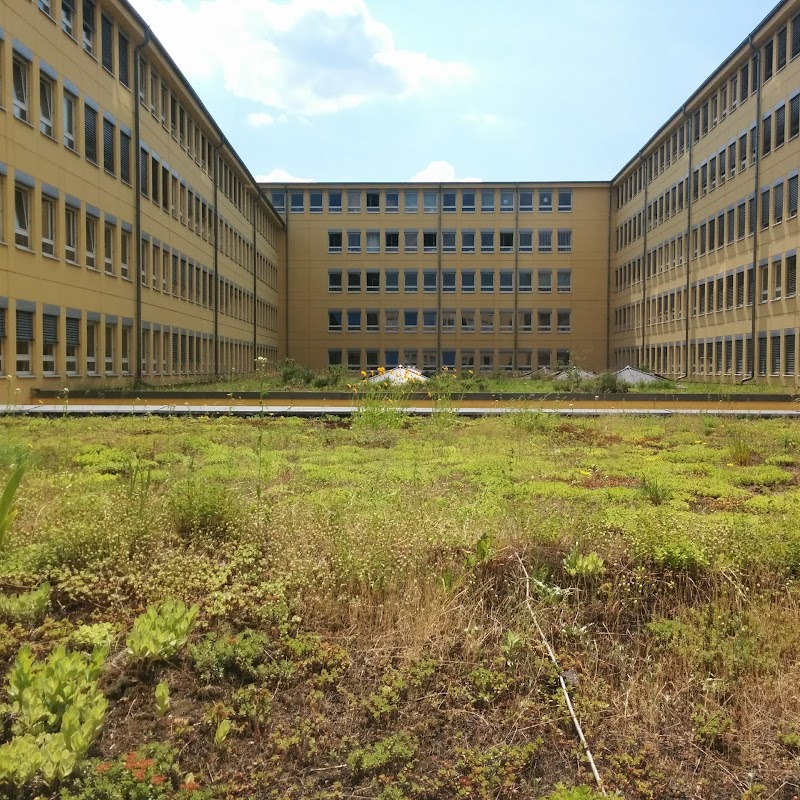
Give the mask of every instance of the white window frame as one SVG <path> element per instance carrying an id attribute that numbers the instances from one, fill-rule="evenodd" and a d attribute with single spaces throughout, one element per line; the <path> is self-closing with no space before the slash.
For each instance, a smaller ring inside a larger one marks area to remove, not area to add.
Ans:
<path id="1" fill-rule="evenodd" d="M 114 238 L 115 226 L 109 222 L 105 222 L 104 227 L 104 272 L 109 275 L 114 275 Z"/>
<path id="2" fill-rule="evenodd" d="M 98 343 L 99 323 L 95 321 L 87 321 L 86 326 L 86 375 L 97 375 L 97 351 Z"/>
<path id="3" fill-rule="evenodd" d="M 75 124 L 75 116 L 77 104 L 77 98 L 66 90 L 63 95 L 63 123 L 64 145 L 69 149 L 73 151 L 77 151 L 77 144 Z"/>
<path id="4" fill-rule="evenodd" d="M 130 276 L 130 264 L 131 242 L 131 235 L 128 231 L 122 230 L 121 232 L 120 245 L 120 276 L 127 280 Z"/>
<path id="5" fill-rule="evenodd" d="M 15 207 L 15 244 L 19 247 L 23 247 L 27 249 L 31 249 L 31 225 L 30 208 L 31 190 L 27 187 L 23 186 L 19 184 L 15 184 L 15 199 L 14 203 Z"/>
<path id="6" fill-rule="evenodd" d="M 86 248 L 85 255 L 85 262 L 87 267 L 93 269 L 97 269 L 96 253 L 97 241 L 97 234 L 98 218 L 87 213 L 85 224 L 85 244 Z M 87 343 L 87 351 L 88 349 L 88 341 Z"/>
<path id="7" fill-rule="evenodd" d="M 56 236 L 55 225 L 56 227 L 55 218 L 56 213 L 55 202 L 52 198 L 43 195 L 41 205 L 42 217 L 41 215 L 42 230 L 41 249 L 43 254 L 55 256 L 55 240 Z"/>
<path id="8" fill-rule="evenodd" d="M 55 116 L 53 103 L 55 91 L 53 81 L 46 76 L 40 73 L 40 132 L 51 139 L 54 138 L 55 122 Z"/>
<path id="9" fill-rule="evenodd" d="M 29 122 L 30 110 L 30 66 L 29 62 L 20 56 L 14 54 L 12 66 L 13 98 L 13 113 L 16 118 L 24 122 Z"/>
<path id="10" fill-rule="evenodd" d="M 78 243 L 77 229 L 78 221 L 78 210 L 69 206 L 65 206 L 65 259 L 69 262 L 74 264 L 78 263 L 77 259 Z"/>
<path id="11" fill-rule="evenodd" d="M 106 323 L 104 327 L 104 371 L 106 375 L 115 375 L 116 335 L 116 324 Z"/>

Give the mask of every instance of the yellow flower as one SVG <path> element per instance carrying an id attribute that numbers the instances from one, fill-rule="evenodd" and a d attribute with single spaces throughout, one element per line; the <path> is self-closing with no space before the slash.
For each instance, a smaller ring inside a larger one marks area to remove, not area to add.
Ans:
<path id="1" fill-rule="evenodd" d="M 367 374 L 366 371 L 362 370 L 361 373 L 362 377 L 366 377 Z"/>

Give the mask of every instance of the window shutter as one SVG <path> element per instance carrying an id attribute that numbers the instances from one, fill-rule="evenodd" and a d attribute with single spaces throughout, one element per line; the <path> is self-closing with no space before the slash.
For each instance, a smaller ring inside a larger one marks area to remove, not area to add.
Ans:
<path id="1" fill-rule="evenodd" d="M 78 346 L 80 342 L 80 320 L 78 319 L 68 317 L 66 320 L 66 342 L 67 346 Z"/>
<path id="2" fill-rule="evenodd" d="M 43 326 L 43 342 L 46 344 L 54 344 L 58 342 L 58 317 L 50 314 L 43 314 L 42 318 Z"/>
<path id="3" fill-rule="evenodd" d="M 127 134 L 121 131 L 120 132 L 120 176 L 123 181 L 130 183 L 130 147 L 131 137 Z"/>
<path id="4" fill-rule="evenodd" d="M 114 125 L 108 120 L 104 118 L 103 123 L 104 166 L 104 169 L 112 173 L 115 171 L 114 147 L 115 129 Z"/>
<path id="5" fill-rule="evenodd" d="M 97 133 L 96 129 L 97 115 L 95 111 L 87 105 L 84 105 L 85 151 L 86 158 L 95 163 L 97 162 Z"/>
<path id="6" fill-rule="evenodd" d="M 102 51 L 102 66 L 110 72 L 113 72 L 113 22 L 107 17 L 102 14 L 101 19 Z"/>
<path id="7" fill-rule="evenodd" d="M 800 54 L 800 12 L 792 20 L 792 38 L 791 57 L 793 58 L 799 54 Z"/>
<path id="8" fill-rule="evenodd" d="M 23 311 L 17 310 L 16 315 L 16 337 L 18 341 L 31 342 L 34 340 L 33 333 L 33 312 Z"/>
<path id="9" fill-rule="evenodd" d="M 129 86 L 129 44 L 127 38 L 120 32 L 118 39 L 119 80 L 121 84 L 127 87 Z"/>
<path id="10" fill-rule="evenodd" d="M 789 179 L 788 185 L 789 203 L 789 215 L 792 216 L 796 215 L 798 210 L 798 176 L 796 175 Z"/>
<path id="11" fill-rule="evenodd" d="M 5 327 L 6 323 L 5 318 L 5 308 L 0 308 L 0 340 L 5 339 Z"/>

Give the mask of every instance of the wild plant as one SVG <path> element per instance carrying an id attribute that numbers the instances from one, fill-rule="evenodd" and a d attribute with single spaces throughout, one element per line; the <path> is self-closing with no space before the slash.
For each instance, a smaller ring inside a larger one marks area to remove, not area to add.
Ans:
<path id="1" fill-rule="evenodd" d="M 14 502 L 14 498 L 27 468 L 27 459 L 21 459 L 8 478 L 3 492 L 0 496 L 0 553 L 6 550 L 10 531 L 19 510 Z"/>
<path id="2" fill-rule="evenodd" d="M 197 605 L 187 607 L 183 602 L 170 599 L 166 601 L 159 607 L 149 606 L 145 613 L 136 618 L 131 631 L 127 638 L 127 652 L 136 660 L 140 662 L 168 660 L 183 648 L 187 642 L 199 610 Z"/>
<path id="3" fill-rule="evenodd" d="M 354 395 L 354 404 L 357 408 L 352 417 L 353 427 L 372 431 L 387 430 L 396 430 L 403 427 L 408 417 L 407 409 L 409 396 L 414 389 L 414 383 L 394 384 L 386 380 L 371 381 L 366 373 L 362 373 L 364 379 L 349 386 Z M 374 378 L 385 374 L 385 369 L 381 367 Z"/>
<path id="4" fill-rule="evenodd" d="M 605 566 L 603 558 L 595 552 L 584 554 L 580 553 L 577 543 L 563 561 L 563 566 L 566 573 L 572 577 L 585 578 L 593 578 L 601 576 L 605 571 Z"/>
<path id="5" fill-rule="evenodd" d="M 12 716 L 12 739 L 0 747 L 0 783 L 20 788 L 39 780 L 48 785 L 68 777 L 80 766 L 101 730 L 108 704 L 97 684 L 106 654 L 104 649 L 95 650 L 91 655 L 67 652 L 63 646 L 55 650 L 44 663 L 37 662 L 27 644 L 19 652 L 7 679 L 6 690 L 9 702 L 0 707 L 0 712 Z"/>
<path id="6" fill-rule="evenodd" d="M 643 478 L 640 489 L 644 498 L 653 505 L 661 505 L 669 501 L 672 497 L 672 489 L 662 481 L 657 478 Z"/>
<path id="7" fill-rule="evenodd" d="M 38 589 L 28 592 L 8 595 L 0 594 L 0 619 L 10 623 L 34 624 L 41 620 L 50 608 L 51 587 L 49 583 L 44 583 Z"/>
<path id="8" fill-rule="evenodd" d="M 155 692 L 155 698 L 156 710 L 159 717 L 164 717 L 169 712 L 171 703 L 170 700 L 170 694 L 168 684 L 162 680 L 157 686 Z"/>
<path id="9" fill-rule="evenodd" d="M 755 454 L 748 441 L 742 436 L 736 436 L 731 442 L 728 448 L 729 461 L 738 466 L 746 466 L 750 465 Z"/>

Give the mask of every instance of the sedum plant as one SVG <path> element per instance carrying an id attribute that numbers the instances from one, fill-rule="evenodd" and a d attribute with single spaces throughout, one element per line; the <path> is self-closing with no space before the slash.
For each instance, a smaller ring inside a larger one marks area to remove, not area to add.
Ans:
<path id="1" fill-rule="evenodd" d="M 22 623 L 33 624 L 39 622 L 45 615 L 50 607 L 51 588 L 49 583 L 43 583 L 39 588 L 33 591 L 10 595 L 0 594 L 0 619 L 9 623 Z"/>
<path id="2" fill-rule="evenodd" d="M 197 604 L 189 607 L 181 601 L 170 599 L 158 607 L 150 605 L 145 613 L 135 619 L 131 633 L 127 637 L 127 651 L 137 661 L 151 661 L 168 660 L 186 645 L 199 610 Z"/>
<path id="3" fill-rule="evenodd" d="M 11 717 L 12 740 L 0 746 L 0 786 L 23 787 L 39 781 L 49 786 L 72 775 L 84 760 L 102 728 L 108 704 L 97 683 L 106 655 L 103 649 L 95 650 L 91 655 L 67 652 L 63 646 L 55 650 L 44 663 L 36 661 L 28 645 L 20 650 L 7 679 L 6 691 L 9 701 L 0 707 L 0 712 Z"/>

